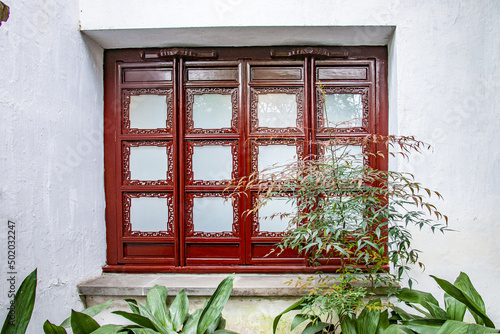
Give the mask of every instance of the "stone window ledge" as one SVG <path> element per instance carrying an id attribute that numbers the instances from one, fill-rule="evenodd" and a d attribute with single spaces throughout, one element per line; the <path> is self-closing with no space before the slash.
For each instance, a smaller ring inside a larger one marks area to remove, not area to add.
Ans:
<path id="1" fill-rule="evenodd" d="M 218 285 L 228 274 L 106 274 L 82 283 L 78 285 L 79 294 L 85 296 L 146 296 L 148 291 L 156 284 L 166 286 L 170 296 L 175 295 L 183 289 L 189 296 L 210 296 L 215 290 Z M 272 297 L 297 296 L 305 295 L 306 291 L 295 287 L 295 283 L 299 277 L 304 278 L 317 275 L 304 274 L 300 275 L 294 274 L 236 274 L 231 296 Z M 376 294 L 384 295 L 384 289 L 377 289 Z M 285 283 L 293 279 L 293 283 L 289 285 Z"/>

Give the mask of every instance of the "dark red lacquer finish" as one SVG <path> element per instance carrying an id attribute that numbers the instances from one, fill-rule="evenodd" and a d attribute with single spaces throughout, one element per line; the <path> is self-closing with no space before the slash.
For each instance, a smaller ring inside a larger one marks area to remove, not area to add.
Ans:
<path id="1" fill-rule="evenodd" d="M 255 204 L 257 194 L 251 192 L 246 196 L 225 202 L 232 210 L 233 221 L 227 231 L 209 232 L 195 230 L 193 203 L 205 198 L 226 199 L 229 179 L 198 180 L 194 174 L 193 152 L 198 148 L 213 145 L 227 148 L 231 153 L 232 178 L 247 176 L 258 168 L 257 154 L 262 147 L 279 144 L 294 147 L 297 157 L 305 157 L 318 152 L 313 142 L 329 138 L 328 124 L 324 121 L 321 93 L 359 94 L 362 105 L 362 119 L 357 126 L 343 128 L 335 134 L 350 142 L 370 133 L 388 134 L 387 51 L 385 47 L 253 47 L 249 48 L 139 49 L 111 50 L 105 51 L 105 132 L 104 136 L 107 243 L 107 264 L 104 271 L 117 272 L 310 272 L 317 270 L 309 266 L 305 260 L 292 250 L 266 256 L 280 239 L 280 232 L 262 230 L 257 216 L 244 214 Z M 195 96 L 204 94 L 217 94 L 228 95 L 231 111 L 231 120 L 227 126 L 216 129 L 206 129 L 195 126 L 193 111 Z M 259 124 L 258 107 L 258 94 L 274 94 L 292 95 L 297 107 L 296 123 L 286 127 L 275 127 Z M 130 170 L 131 149 L 142 146 L 165 148 L 167 175 L 159 180 L 133 180 Z M 156 231 L 136 231 L 131 226 L 131 202 L 138 198 L 157 198 L 166 200 L 168 217 L 163 229 Z M 134 128 L 130 112 L 131 99 L 138 95 L 157 95 L 165 98 L 167 106 L 164 126 L 152 129 Z M 387 169 L 387 160 L 380 157 L 365 162 L 377 168 Z M 333 271 L 338 268 L 338 261 L 332 259 L 322 267 L 322 271 Z M 362 148 L 383 151 L 384 147 Z"/>

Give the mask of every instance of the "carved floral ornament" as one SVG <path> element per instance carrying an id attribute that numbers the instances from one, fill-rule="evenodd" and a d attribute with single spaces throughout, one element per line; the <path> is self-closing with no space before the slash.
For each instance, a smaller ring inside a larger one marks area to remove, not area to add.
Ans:
<path id="1" fill-rule="evenodd" d="M 278 139 L 271 139 L 267 140 L 253 140 L 251 149 L 252 149 L 251 163 L 252 167 L 252 172 L 258 172 L 258 163 L 259 147 L 263 146 L 276 145 L 283 145 L 292 146 L 296 147 L 297 157 L 298 160 L 303 159 L 303 140 Z"/>
<path id="2" fill-rule="evenodd" d="M 295 48 L 290 50 L 284 51 L 270 50 L 270 56 L 274 58 L 303 58 L 307 56 L 313 56 L 316 58 L 348 58 L 348 51 L 332 51 L 324 48 L 312 47 L 303 47 L 299 48 Z"/>
<path id="3" fill-rule="evenodd" d="M 123 236 L 144 237 L 174 237 L 173 226 L 174 211 L 173 204 L 173 198 L 171 193 L 150 193 L 144 192 L 140 193 L 123 193 Z M 167 229 L 162 231 L 157 231 L 147 232 L 132 230 L 132 225 L 130 219 L 130 214 L 132 198 L 144 198 L 142 197 L 159 198 L 167 198 L 168 221 L 166 223 Z"/>
<path id="4" fill-rule="evenodd" d="M 237 133 L 238 123 L 238 88 L 192 88 L 186 90 L 186 104 L 185 108 L 186 112 L 186 129 L 187 133 L 217 134 L 226 133 Z M 210 129 L 198 128 L 194 128 L 193 111 L 194 99 L 195 95 L 202 95 L 205 94 L 218 94 L 231 95 L 231 103 L 232 111 L 231 128 Z"/>
<path id="5" fill-rule="evenodd" d="M 303 104 L 304 98 L 303 88 L 277 87 L 271 87 L 269 88 L 251 88 L 251 131 L 254 133 L 258 133 L 287 134 L 302 134 L 304 125 L 304 108 Z M 292 94 L 296 96 L 297 111 L 296 127 L 277 128 L 261 127 L 259 125 L 258 111 L 259 95 L 262 94 L 278 94 L 276 93 L 287 94 Z"/>
<path id="6" fill-rule="evenodd" d="M 186 201 L 187 205 L 186 210 L 187 213 L 186 218 L 186 237 L 208 237 L 217 238 L 238 237 L 240 232 L 239 229 L 239 202 L 237 199 L 228 197 L 228 194 L 210 192 L 212 193 L 186 193 Z M 194 228 L 193 216 L 194 204 L 194 198 L 204 198 L 206 197 L 219 197 L 226 198 L 226 200 L 232 204 L 233 216 L 232 231 L 211 232 L 195 231 Z"/>
<path id="7" fill-rule="evenodd" d="M 140 51 L 139 56 L 145 60 L 167 60 L 176 57 L 186 59 L 218 59 L 218 54 L 216 50 L 201 50 L 203 51 L 187 48 L 166 48 L 154 51 Z M 348 58 L 349 53 L 341 48 L 337 50 L 333 50 L 325 48 L 307 46 L 305 47 L 299 47 L 286 50 L 281 49 L 279 50 L 271 50 L 269 55 L 273 58 L 303 58 L 309 56 L 313 56 L 318 59 L 339 58 Z"/>
<path id="8" fill-rule="evenodd" d="M 238 142 L 233 140 L 234 141 L 222 140 L 198 140 L 194 141 L 187 141 L 186 144 L 186 166 L 187 174 L 186 176 L 188 184 L 196 185 L 215 186 L 225 185 L 229 184 L 231 180 L 200 180 L 194 179 L 193 165 L 193 161 L 194 147 L 199 146 L 197 147 L 211 145 L 229 146 L 231 147 L 232 161 L 232 172 L 231 172 L 233 180 L 238 178 L 238 170 L 239 166 L 237 156 L 238 158 Z"/>
<path id="9" fill-rule="evenodd" d="M 369 119 L 370 112 L 369 103 L 369 88 L 365 87 L 317 87 L 316 91 L 317 105 L 317 119 L 320 132 L 331 132 L 332 130 L 336 133 L 368 133 L 370 120 Z M 361 95 L 362 109 L 362 127 L 341 127 L 335 128 L 327 126 L 324 112 L 325 108 L 324 94 L 357 94 Z"/>
<path id="10" fill-rule="evenodd" d="M 140 141 L 134 142 L 130 141 L 128 142 L 123 142 L 123 183 L 126 185 L 171 185 L 173 182 L 173 168 L 172 145 L 172 141 Z M 130 147 L 140 147 L 142 146 L 152 146 L 163 147 L 166 149 L 167 161 L 167 173 L 165 179 L 157 180 L 135 180 L 131 179 L 130 164 Z"/>
<path id="11" fill-rule="evenodd" d="M 126 134 L 149 134 L 164 133 L 171 134 L 173 126 L 173 93 L 172 89 L 152 89 L 149 88 L 145 89 L 129 89 L 123 90 L 122 127 L 123 127 L 122 131 Z M 164 128 L 149 129 L 145 129 L 131 128 L 130 119 L 130 104 L 132 96 L 139 96 L 141 95 L 156 95 L 165 96 L 167 108 L 167 118 L 166 123 Z"/>

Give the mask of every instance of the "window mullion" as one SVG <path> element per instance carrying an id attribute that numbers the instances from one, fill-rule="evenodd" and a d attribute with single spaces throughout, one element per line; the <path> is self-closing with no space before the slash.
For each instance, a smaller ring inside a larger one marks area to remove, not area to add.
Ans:
<path id="1" fill-rule="evenodd" d="M 185 188 L 185 158 L 185 141 L 184 137 L 185 127 L 185 114 L 183 111 L 185 107 L 184 88 L 184 60 L 181 58 L 175 60 L 176 80 L 174 84 L 176 94 L 177 108 L 175 114 L 175 119 L 177 120 L 175 138 L 177 151 L 176 168 L 177 173 L 175 190 L 176 194 L 177 204 L 175 208 L 176 214 L 176 230 L 177 234 L 176 237 L 177 245 L 176 249 L 177 253 L 177 265 L 181 267 L 185 266 L 186 261 L 185 258 L 185 249 L 186 245 L 185 234 Z"/>

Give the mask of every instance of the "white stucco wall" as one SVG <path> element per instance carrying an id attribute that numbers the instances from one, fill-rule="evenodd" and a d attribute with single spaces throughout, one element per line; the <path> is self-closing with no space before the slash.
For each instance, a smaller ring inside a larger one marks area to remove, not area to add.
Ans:
<path id="1" fill-rule="evenodd" d="M 30 333 L 39 333 L 41 324 L 48 318 L 57 322 L 64 318 L 71 307 L 80 308 L 75 284 L 98 274 L 105 261 L 102 125 L 102 49 L 98 44 L 105 47 L 187 45 L 250 45 L 275 43 L 284 44 L 390 44 L 390 126 L 392 134 L 413 135 L 433 145 L 435 150 L 414 158 L 410 163 L 402 161 L 393 162 L 394 168 L 410 171 L 425 184 L 440 191 L 446 199 L 440 206 L 450 217 L 450 227 L 458 231 L 444 235 L 415 234 L 415 243 L 427 268 L 423 274 L 415 270 L 421 289 L 440 292 L 426 275 L 431 274 L 452 280 L 462 271 L 467 272 L 484 298 L 493 321 L 500 327 L 500 290 L 496 284 L 500 279 L 500 251 L 497 241 L 500 234 L 500 109 L 500 6 L 497 0 L 437 0 L 433 1 L 369 0 L 347 1 L 265 0 L 166 1 L 80 0 L 80 9 L 76 0 L 3 1 L 11 6 L 11 18 L 0 27 L 0 116 L 1 122 L 0 163 L 0 248 L 1 279 L 6 278 L 6 226 L 8 218 L 17 224 L 17 246 L 18 280 L 35 267 L 39 267 L 39 287 L 35 312 Z M 6 285 L 2 284 L 0 290 L 0 309 L 6 310 L 7 301 Z M 82 30 L 98 42 L 82 36 L 79 31 L 79 17 Z M 391 37 L 386 34 L 394 28 L 396 33 Z"/>
<path id="2" fill-rule="evenodd" d="M 82 280 L 99 275 L 105 260 L 105 242 L 102 133 L 102 48 L 87 38 L 83 38 L 79 31 L 79 9 L 77 1 L 40 1 L 26 0 L 22 1 L 5 1 L 11 8 L 11 18 L 0 27 L 0 229 L 0 317 L 4 318 L 9 303 L 7 277 L 7 219 L 16 223 L 16 258 L 17 286 L 26 274 L 38 267 L 38 289 L 34 314 L 28 333 L 42 333 L 41 326 L 45 320 L 59 321 L 68 316 L 71 308 L 82 309 L 76 286 Z"/>

